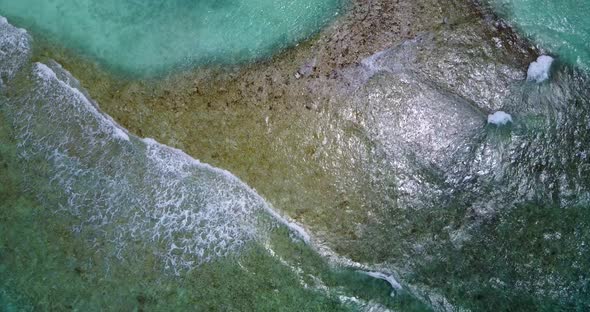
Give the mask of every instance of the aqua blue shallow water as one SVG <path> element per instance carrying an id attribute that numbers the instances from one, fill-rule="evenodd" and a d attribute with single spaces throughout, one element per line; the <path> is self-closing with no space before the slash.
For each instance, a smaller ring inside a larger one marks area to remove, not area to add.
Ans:
<path id="1" fill-rule="evenodd" d="M 207 63 L 235 63 L 264 57 L 311 35 L 333 18 L 340 6 L 341 0 L 297 0 L 293 1 L 253 0 L 228 1 L 206 0 L 139 1 L 132 0 L 80 1 L 61 0 L 55 1 L 33 0 L 0 0 L 0 14 L 9 18 L 18 25 L 40 33 L 59 43 L 86 54 L 119 71 L 132 74 L 149 75 L 169 70 L 175 67 Z"/>
<path id="2" fill-rule="evenodd" d="M 520 32 L 531 39 L 541 47 L 558 56 L 564 61 L 570 64 L 590 69 L 590 1 L 586 0 L 501 0 L 489 0 L 490 3 L 499 14 L 514 25 Z"/>

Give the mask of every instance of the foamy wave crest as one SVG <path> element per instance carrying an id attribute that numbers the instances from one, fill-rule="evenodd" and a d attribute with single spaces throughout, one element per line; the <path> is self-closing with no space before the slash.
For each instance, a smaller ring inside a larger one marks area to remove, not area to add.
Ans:
<path id="1" fill-rule="evenodd" d="M 108 241 L 107 251 L 120 259 L 137 256 L 142 252 L 151 252 L 164 261 L 166 267 L 178 274 L 200 264 L 237 251 L 249 241 L 262 237 L 266 231 L 260 229 L 274 223 L 267 213 L 270 209 L 260 196 L 229 173 L 198 162 L 182 152 L 157 143 L 149 138 L 143 140 L 128 134 L 108 117 L 100 112 L 94 103 L 75 87 L 71 79 L 59 79 L 68 74 L 55 64 L 52 68 L 40 63 L 35 63 L 29 75 L 32 82 L 30 89 L 18 91 L 18 96 L 10 97 L 3 109 L 13 123 L 18 144 L 20 157 L 27 162 L 29 168 L 48 177 L 51 185 L 38 195 L 43 202 L 49 202 L 49 207 L 57 207 L 54 213 L 73 217 L 80 222 L 74 226 L 74 231 L 95 242 Z"/>
<path id="2" fill-rule="evenodd" d="M 25 65 L 29 58 L 31 49 L 30 44 L 30 39 L 25 30 L 17 28 L 9 24 L 5 17 L 0 16 L 0 89 L 9 80 Z"/>
<path id="3" fill-rule="evenodd" d="M 38 190 L 39 199 L 50 207 L 56 215 L 75 219 L 73 230 L 109 255 L 122 259 L 129 257 L 143 257 L 146 252 L 152 253 L 177 274 L 219 257 L 238 251 L 250 241 L 264 238 L 270 227 L 282 222 L 307 242 L 309 237 L 302 228 L 280 216 L 253 190 L 228 172 L 199 162 L 181 151 L 160 144 L 151 139 L 141 139 L 129 134 L 108 116 L 99 111 L 98 105 L 85 94 L 78 81 L 54 61 L 30 64 L 31 44 L 26 31 L 14 27 L 0 17 L 0 110 L 12 123 L 20 157 L 26 164 L 31 189 Z M 11 80 L 19 73 L 30 83 L 13 87 Z"/>

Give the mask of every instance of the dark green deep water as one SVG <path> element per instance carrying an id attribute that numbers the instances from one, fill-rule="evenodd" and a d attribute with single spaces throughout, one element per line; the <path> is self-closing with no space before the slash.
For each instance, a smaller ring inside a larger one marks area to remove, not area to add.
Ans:
<path id="1" fill-rule="evenodd" d="M 73 78 L 55 62 L 33 63 L 30 59 L 30 43 L 26 35 L 3 21 L 0 25 L 0 208 L 0 309 L 10 311 L 33 310 L 104 310 L 116 306 L 123 310 L 259 310 L 326 311 L 388 308 L 401 311 L 430 310 L 414 296 L 430 291 L 393 291 L 386 282 L 358 272 L 358 267 L 341 262 L 329 262 L 297 234 L 297 229 L 273 215 L 272 208 L 254 191 L 227 172 L 199 163 L 181 152 L 129 134 L 96 108 Z M 506 99 L 505 109 L 519 113 L 506 127 L 486 126 L 473 142 L 480 154 L 495 153 L 501 165 L 483 164 L 457 173 L 468 176 L 483 168 L 501 168 L 489 183 L 461 184 L 463 195 L 440 202 L 441 209 L 418 213 L 382 216 L 384 225 L 399 228 L 404 242 L 375 236 L 374 257 L 411 245 L 413 237 L 432 236 L 438 244 L 428 257 L 414 259 L 413 271 L 405 279 L 416 285 L 431 285 L 453 305 L 477 311 L 584 311 L 590 308 L 590 99 L 588 79 L 590 20 L 584 14 L 589 2 L 521 1 L 492 1 L 499 13 L 533 41 L 557 58 L 548 81 L 537 84 L 522 82 L 515 98 Z M 222 3 L 175 1 L 160 3 L 121 1 L 68 5 L 67 1 L 0 1 L 0 13 L 39 32 L 47 32 L 58 41 L 102 62 L 106 67 L 142 75 L 201 62 L 232 62 L 260 58 L 316 32 L 335 13 L 336 2 L 293 1 L 288 5 L 267 1 Z M 450 232 L 446 227 L 465 215 L 466 201 L 486 200 L 497 212 L 466 229 Z M 422 226 L 414 229 L 398 223 L 401 218 Z M 146 31 L 144 21 L 159 25 L 156 32 Z M 130 38 L 141 36 L 143 40 L 130 45 Z M 142 16 L 141 23 L 126 24 Z"/>

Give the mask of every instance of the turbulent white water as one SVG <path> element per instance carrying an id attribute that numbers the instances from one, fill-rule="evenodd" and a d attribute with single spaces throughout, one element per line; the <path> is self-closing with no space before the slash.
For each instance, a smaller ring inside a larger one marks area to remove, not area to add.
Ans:
<path id="1" fill-rule="evenodd" d="M 10 80 L 23 65 L 28 61 L 28 57 L 30 53 L 30 45 L 28 36 L 25 30 L 16 28 L 9 24 L 6 18 L 0 16 L 0 64 L 3 64 L 0 67 L 0 87 L 2 87 L 4 81 Z"/>
<path id="2" fill-rule="evenodd" d="M 551 66 L 554 61 L 552 57 L 546 55 L 542 55 L 538 57 L 536 61 L 532 62 L 529 67 L 527 73 L 527 80 L 532 81 L 539 83 L 547 80 L 549 77 Z"/>
<path id="3" fill-rule="evenodd" d="M 505 125 L 509 123 L 513 122 L 511 115 L 507 113 L 502 111 L 497 111 L 499 112 L 495 112 L 492 114 L 488 115 L 488 120 L 487 120 L 489 124 L 501 125 Z"/>
<path id="4" fill-rule="evenodd" d="M 9 81 L 20 68 L 29 82 L 9 90 L 19 95 L 3 100 L 2 110 L 12 121 L 21 159 L 27 163 L 28 170 L 43 172 L 49 181 L 31 181 L 39 189 L 38 196 L 41 201 L 50 203 L 56 215 L 65 214 L 74 217 L 81 222 L 74 226 L 74 231 L 82 233 L 90 240 L 96 240 L 98 235 L 111 242 L 117 257 L 135 256 L 127 250 L 130 244 L 140 244 L 144 250 L 153 249 L 175 273 L 238 250 L 249 241 L 264 236 L 265 228 L 271 225 L 270 218 L 264 216 L 270 213 L 284 223 L 289 223 L 271 210 L 261 197 L 228 172 L 201 163 L 182 152 L 157 143 L 151 139 L 140 139 L 128 133 L 107 116 L 101 113 L 95 104 L 80 90 L 78 82 L 56 63 L 35 63 L 27 69 L 30 42 L 25 32 L 12 27 L 2 20 L 2 56 L 9 56 L 1 61 L 4 80 Z M 309 236 L 298 226 L 297 230 L 306 240 Z"/>
<path id="5" fill-rule="evenodd" d="M 19 142 L 21 158 L 29 162 L 45 161 L 51 189 L 62 196 L 55 204 L 63 209 L 59 212 L 76 216 L 82 221 L 75 230 L 102 234 L 112 240 L 120 257 L 129 242 L 139 241 L 147 248 L 150 243 L 162 247 L 166 264 L 175 271 L 182 268 L 189 269 L 198 264 L 238 249 L 257 235 L 256 214 L 265 204 L 257 195 L 228 174 L 199 163 L 180 152 L 161 145 L 152 140 L 140 140 L 129 136 L 108 118 L 98 112 L 94 106 L 81 92 L 59 79 L 51 68 L 36 62 L 31 73 L 33 87 L 21 97 L 11 100 L 6 108 L 12 118 Z M 50 195 L 39 193 L 40 198 Z"/>

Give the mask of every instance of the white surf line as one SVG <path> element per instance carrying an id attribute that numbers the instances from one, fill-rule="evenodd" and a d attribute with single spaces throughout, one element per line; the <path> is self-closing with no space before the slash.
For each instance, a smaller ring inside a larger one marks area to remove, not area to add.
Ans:
<path id="1" fill-rule="evenodd" d="M 355 269 L 360 273 L 368 275 L 374 278 L 385 280 L 389 283 L 394 290 L 402 290 L 403 287 L 394 276 L 390 269 L 384 267 L 379 265 L 368 265 L 360 263 L 339 255 L 328 247 L 313 240 L 309 243 L 322 257 L 327 259 L 331 263 L 338 265 Z"/>
<path id="2" fill-rule="evenodd" d="M 381 272 L 373 271 L 359 271 L 362 273 L 375 278 L 384 280 L 390 284 L 393 289 L 397 290 L 401 290 L 403 288 L 402 287 L 399 283 L 392 275 L 388 275 Z"/>
<path id="3" fill-rule="evenodd" d="M 162 144 L 150 138 L 145 138 L 141 140 L 148 144 L 156 144 L 174 151 L 178 156 L 183 157 L 190 161 L 199 167 L 208 169 L 224 176 L 229 180 L 250 191 L 262 204 L 263 209 L 279 222 L 285 226 L 294 233 L 308 245 L 330 262 L 343 266 L 350 267 L 356 269 L 361 273 L 368 275 L 372 277 L 384 280 L 388 282 L 394 290 L 402 290 L 401 284 L 397 281 L 393 275 L 384 273 L 376 270 L 376 268 L 359 263 L 337 254 L 328 247 L 315 241 L 310 234 L 308 234 L 304 227 L 287 217 L 283 216 L 278 212 L 258 193 L 244 182 L 227 170 L 215 167 L 206 163 L 203 163 L 187 154 L 183 151 L 179 149 Z"/>
<path id="4" fill-rule="evenodd" d="M 257 192 L 253 192 L 265 203 L 264 207 L 267 212 L 273 217 L 286 226 L 292 231 L 296 233 L 305 243 L 309 245 L 313 245 L 311 237 L 303 227 L 295 222 L 281 215 L 271 207 L 269 203 L 262 198 Z"/>
<path id="5" fill-rule="evenodd" d="M 326 258 L 331 262 L 356 269 L 361 272 L 375 278 L 386 280 L 394 289 L 398 290 L 402 289 L 400 283 L 391 275 L 376 271 L 375 268 L 359 263 L 338 255 L 328 247 L 313 240 L 310 234 L 308 234 L 304 227 L 289 218 L 282 215 L 274 209 L 269 202 L 239 178 L 228 171 L 202 162 L 192 157 L 181 150 L 158 142 L 151 138 L 142 138 L 143 143 L 150 145 L 155 145 L 172 151 L 179 157 L 183 158 L 197 167 L 203 168 L 219 174 L 223 176 L 230 181 L 245 189 L 250 191 L 253 196 L 262 203 L 262 208 L 280 223 L 287 227 L 290 231 L 294 233 L 308 245 L 314 249 L 322 256 Z M 88 107 L 91 113 L 100 118 L 107 124 L 110 124 L 113 128 L 115 136 L 126 141 L 130 140 L 125 128 L 121 126 L 108 115 L 92 104 L 92 102 L 79 90 L 66 84 L 56 77 L 56 74 L 46 65 L 42 63 L 36 63 L 37 70 L 41 73 L 50 76 L 44 78 L 55 78 L 62 84 L 73 90 L 76 95 L 81 98 Z"/>
<path id="6" fill-rule="evenodd" d="M 322 256 L 332 262 L 341 265 L 356 268 L 358 272 L 365 274 L 374 278 L 385 280 L 396 292 L 403 289 L 401 285 L 392 274 L 387 274 L 379 271 L 375 271 L 375 268 L 353 261 L 345 257 L 338 255 L 328 247 L 317 243 L 312 240 L 311 236 L 307 233 L 305 229 L 294 221 L 289 220 L 285 217 L 281 216 L 277 211 L 273 210 L 270 206 L 258 193 L 253 192 L 262 199 L 268 212 L 291 230 L 296 232 L 304 241 L 307 244 L 318 252 Z"/>
<path id="7" fill-rule="evenodd" d="M 145 138 L 141 140 L 147 144 L 157 145 L 170 150 L 177 154 L 177 156 L 182 157 L 192 163 L 197 167 L 203 168 L 219 174 L 223 176 L 230 181 L 245 189 L 250 191 L 254 197 L 262 203 L 262 208 L 280 223 L 284 225 L 298 236 L 307 244 L 311 244 L 311 237 L 302 226 L 284 217 L 274 210 L 266 200 L 252 188 L 230 172 L 226 170 L 202 162 L 192 157 L 179 149 L 162 144 L 151 138 Z"/>
<path id="8" fill-rule="evenodd" d="M 63 88 L 70 90 L 77 99 L 81 101 L 92 115 L 104 124 L 109 125 L 112 127 L 111 131 L 114 137 L 122 140 L 129 141 L 129 137 L 125 131 L 124 128 L 119 125 L 108 115 L 101 112 L 96 106 L 91 103 L 93 102 L 77 88 L 71 86 L 58 77 L 54 70 L 45 64 L 43 63 L 37 62 L 33 64 L 36 74 L 47 83 L 53 80 L 57 81 Z"/>

